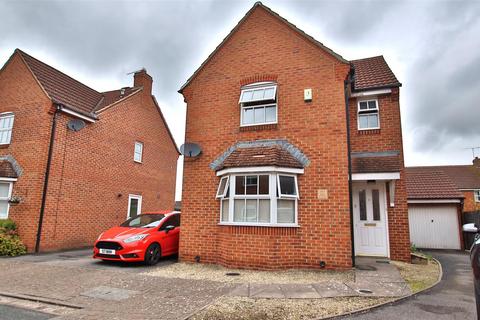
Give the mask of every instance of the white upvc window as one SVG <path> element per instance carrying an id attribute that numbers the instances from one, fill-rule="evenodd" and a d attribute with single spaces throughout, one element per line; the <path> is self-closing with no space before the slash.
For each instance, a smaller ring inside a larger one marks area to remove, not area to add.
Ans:
<path id="1" fill-rule="evenodd" d="M 376 99 L 371 99 L 367 100 L 358 100 L 358 130 L 364 130 L 379 129 L 380 127 L 378 100 Z"/>
<path id="2" fill-rule="evenodd" d="M 277 123 L 277 100 L 276 102 L 277 84 L 270 82 L 261 82 L 252 84 L 242 87 L 239 102 L 241 107 L 240 126 L 247 126 Z"/>
<path id="3" fill-rule="evenodd" d="M 143 144 L 144 143 L 136 141 L 138 142 L 135 142 L 134 151 L 134 161 L 140 163 L 142 163 L 143 153 Z"/>
<path id="4" fill-rule="evenodd" d="M 297 218 L 298 196 L 297 178 L 296 175 L 277 173 L 257 173 L 233 174 L 221 177 L 216 197 L 220 199 L 220 223 L 224 224 L 262 226 L 297 226 L 298 222 Z"/>
<path id="5" fill-rule="evenodd" d="M 13 183 L 9 182 L 0 182 L 0 219 L 6 219 L 8 218 L 9 210 L 10 206 L 9 201 L 11 197 L 12 191 Z"/>
<path id="6" fill-rule="evenodd" d="M 475 202 L 480 202 L 480 190 L 474 190 L 474 196 Z"/>
<path id="7" fill-rule="evenodd" d="M 0 116 L 0 145 L 3 145 L 10 144 L 14 121 L 14 114 L 10 112 L 5 112 L 7 113 L 1 113 Z"/>
<path id="8" fill-rule="evenodd" d="M 128 219 L 134 217 L 135 217 L 141 214 L 142 201 L 142 197 L 143 196 L 139 195 L 130 194 L 128 200 L 127 220 Z"/>

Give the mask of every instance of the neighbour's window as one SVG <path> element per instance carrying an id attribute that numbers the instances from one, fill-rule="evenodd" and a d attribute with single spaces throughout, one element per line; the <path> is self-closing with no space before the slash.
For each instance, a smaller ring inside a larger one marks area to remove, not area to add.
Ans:
<path id="1" fill-rule="evenodd" d="M 241 109 L 241 126 L 245 126 L 266 124 L 277 123 L 277 101 L 276 97 L 277 85 L 271 82 L 261 82 L 252 84 L 242 87 L 239 102 Z"/>
<path id="2" fill-rule="evenodd" d="M 134 161 L 137 162 L 141 163 L 142 162 L 143 150 L 143 143 L 139 142 L 135 142 L 134 151 Z"/>
<path id="3" fill-rule="evenodd" d="M 217 197 L 220 198 L 220 220 L 224 223 L 256 225 L 297 225 L 297 219 L 296 217 L 298 196 L 297 178 L 295 175 L 291 175 L 272 173 L 263 173 L 261 174 L 238 174 L 222 177 L 219 183 L 219 188 L 217 192 Z M 221 190 L 225 190 L 224 196 L 218 196 Z"/>
<path id="4" fill-rule="evenodd" d="M 135 217 L 141 214 L 142 196 L 138 195 L 129 195 L 128 204 L 128 209 L 127 218 L 130 218 Z"/>
<path id="5" fill-rule="evenodd" d="M 480 202 L 480 190 L 474 190 L 474 194 L 475 202 Z"/>
<path id="6" fill-rule="evenodd" d="M 0 145 L 10 144 L 13 126 L 14 120 L 14 114 L 10 112 L 6 113 L 4 113 L 0 114 Z"/>
<path id="7" fill-rule="evenodd" d="M 0 183 L 0 219 L 6 219 L 8 218 L 9 208 L 9 201 L 11 196 L 12 188 L 12 183 L 2 183 L 4 182 Z"/>
<path id="8" fill-rule="evenodd" d="M 358 102 L 358 130 L 376 129 L 380 129 L 379 118 L 379 113 L 378 102 L 375 98 L 374 100 L 363 100 Z"/>

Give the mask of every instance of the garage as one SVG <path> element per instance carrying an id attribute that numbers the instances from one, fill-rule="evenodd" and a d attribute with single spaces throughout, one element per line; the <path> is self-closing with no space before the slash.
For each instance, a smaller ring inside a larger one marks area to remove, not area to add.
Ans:
<path id="1" fill-rule="evenodd" d="M 419 248 L 442 249 L 461 249 L 457 208 L 456 204 L 419 205 L 409 204 L 409 220 L 410 242 Z"/>
<path id="2" fill-rule="evenodd" d="M 410 242 L 418 248 L 433 249 L 452 249 L 459 250 L 463 248 L 463 244 L 461 230 L 461 211 L 464 197 L 450 178 L 450 177 L 436 167 L 406 167 L 406 179 L 409 221 Z"/>

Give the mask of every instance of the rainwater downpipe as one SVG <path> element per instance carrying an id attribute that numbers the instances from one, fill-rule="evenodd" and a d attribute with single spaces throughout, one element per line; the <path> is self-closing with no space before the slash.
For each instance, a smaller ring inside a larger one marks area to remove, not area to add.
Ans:
<path id="1" fill-rule="evenodd" d="M 35 249 L 35 253 L 38 253 L 40 251 L 40 247 L 42 228 L 44 216 L 46 201 L 48 189 L 48 184 L 51 164 L 53 153 L 53 149 L 55 137 L 56 126 L 57 120 L 57 116 L 61 109 L 61 105 L 56 105 L 56 107 L 53 115 L 52 122 L 49 145 L 47 162 L 46 167 L 44 181 L 42 196 L 40 212 L 39 216 L 37 233 L 36 240 Z"/>
<path id="2" fill-rule="evenodd" d="M 354 229 L 353 204 L 352 183 L 352 171 L 351 148 L 350 127 L 350 123 L 349 92 L 349 87 L 352 82 L 352 75 L 350 71 L 347 79 L 344 82 L 345 105 L 347 133 L 347 146 L 348 168 L 348 186 L 350 218 L 351 247 L 351 254 L 352 266 L 355 266 L 355 252 Z"/>

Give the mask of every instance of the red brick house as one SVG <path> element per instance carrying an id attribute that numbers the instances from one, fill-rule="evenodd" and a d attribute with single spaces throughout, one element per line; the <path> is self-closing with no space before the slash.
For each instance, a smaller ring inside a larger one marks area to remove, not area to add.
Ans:
<path id="1" fill-rule="evenodd" d="M 293 268 L 350 268 L 356 255 L 377 256 L 406 261 L 410 259 L 409 236 L 399 99 L 399 83 L 382 56 L 348 61 L 309 36 L 262 4 L 257 2 L 253 7 L 179 91 L 187 102 L 186 142 L 198 144 L 203 151 L 199 156 L 185 158 L 182 205 L 182 236 L 180 242 L 180 260 L 197 261 L 235 267 L 266 269 Z"/>
<path id="2" fill-rule="evenodd" d="M 0 218 L 11 218 L 18 224 L 20 236 L 30 250 L 53 250 L 91 245 L 101 232 L 131 216 L 147 210 L 172 209 L 174 205 L 174 192 L 178 151 L 159 107 L 152 93 L 152 79 L 144 69 L 135 73 L 133 86 L 102 93 L 90 88 L 48 65 L 17 49 L 0 70 Z"/>

